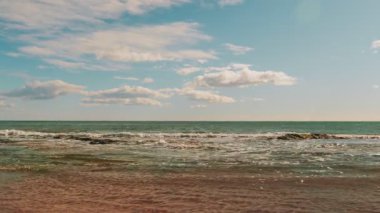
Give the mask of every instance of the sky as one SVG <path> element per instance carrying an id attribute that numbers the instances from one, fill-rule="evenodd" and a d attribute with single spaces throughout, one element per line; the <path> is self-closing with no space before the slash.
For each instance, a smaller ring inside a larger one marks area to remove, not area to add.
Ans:
<path id="1" fill-rule="evenodd" d="M 380 17 L 380 0 L 162 0 L 0 0 L 0 120 L 166 120 L 265 121 L 380 121 Z"/>

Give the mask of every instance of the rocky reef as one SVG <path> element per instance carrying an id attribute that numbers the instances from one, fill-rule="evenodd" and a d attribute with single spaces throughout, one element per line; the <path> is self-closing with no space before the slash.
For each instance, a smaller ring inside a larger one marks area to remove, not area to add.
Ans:
<path id="1" fill-rule="evenodd" d="M 282 140 L 302 140 L 319 139 L 345 139 L 345 137 L 341 136 L 325 134 L 315 133 L 307 133 L 303 134 L 295 133 L 288 133 L 286 134 L 278 137 L 275 139 Z"/>

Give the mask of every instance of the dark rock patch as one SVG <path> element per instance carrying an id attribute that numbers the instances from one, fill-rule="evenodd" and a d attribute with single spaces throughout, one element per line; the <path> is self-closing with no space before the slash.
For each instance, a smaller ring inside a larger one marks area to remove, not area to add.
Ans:
<path id="1" fill-rule="evenodd" d="M 90 143 L 88 144 L 95 145 L 102 145 L 115 143 L 117 141 L 115 141 L 111 139 L 91 139 Z"/>
<path id="2" fill-rule="evenodd" d="M 314 133 L 306 134 L 304 134 L 290 133 L 282 136 L 277 137 L 278 140 L 303 140 L 318 139 L 316 140 L 323 139 L 344 139 L 346 138 L 327 134 Z"/>

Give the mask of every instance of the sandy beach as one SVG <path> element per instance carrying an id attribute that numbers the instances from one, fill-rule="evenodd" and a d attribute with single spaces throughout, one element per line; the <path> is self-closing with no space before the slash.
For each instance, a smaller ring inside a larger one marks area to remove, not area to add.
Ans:
<path id="1" fill-rule="evenodd" d="M 380 194 L 380 178 L 301 177 L 281 177 L 254 175 L 221 171 L 209 171 L 186 173 L 159 173 L 137 172 L 97 171 L 67 171 L 67 172 L 43 174 L 28 176 L 21 181 L 14 182 L 2 188 L 0 194 L 1 212 L 377 212 L 380 208 L 379 200 Z"/>

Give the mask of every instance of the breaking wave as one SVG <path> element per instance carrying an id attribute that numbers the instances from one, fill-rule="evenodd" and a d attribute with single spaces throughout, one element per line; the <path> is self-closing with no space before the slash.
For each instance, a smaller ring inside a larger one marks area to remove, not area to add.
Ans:
<path id="1" fill-rule="evenodd" d="M 279 132 L 252 134 L 202 133 L 164 133 L 142 132 L 138 133 L 130 132 L 67 132 L 55 133 L 9 129 L 0 131 L 0 148 L 3 147 L 2 153 L 11 153 L 3 156 L 4 168 L 9 169 L 19 168 L 21 162 L 21 166 L 29 166 L 31 157 L 39 156 L 35 151 L 43 153 L 53 159 L 52 168 L 58 162 L 66 165 L 72 160 L 85 163 L 95 163 L 91 159 L 97 162 L 110 161 L 113 167 L 122 168 L 130 166 L 137 166 L 143 168 L 214 168 L 245 167 L 252 169 L 264 167 L 291 169 L 292 172 L 311 174 L 335 174 L 340 175 L 350 167 L 354 173 L 357 168 L 371 167 L 379 167 L 380 135 L 354 135 L 332 134 Z M 17 151 L 18 156 L 25 161 L 16 161 L 12 164 L 14 157 L 13 150 L 22 150 L 27 146 L 34 152 Z M 36 164 L 40 166 L 40 162 L 48 163 L 37 157 Z M 2 165 L 0 155 L 0 171 Z M 7 148 L 8 143 L 12 144 Z"/>
<path id="2" fill-rule="evenodd" d="M 66 140 L 87 141 L 93 144 L 105 144 L 109 143 L 127 141 L 130 139 L 185 139 L 233 139 L 243 140 L 241 139 L 250 140 L 281 140 L 288 141 L 311 140 L 349 140 L 351 139 L 372 140 L 380 139 L 380 135 L 365 135 L 343 134 L 332 134 L 310 133 L 277 132 L 271 133 L 240 134 L 222 133 L 147 133 L 143 132 L 139 133 L 125 132 L 108 132 L 104 133 L 98 132 L 87 132 L 75 133 L 71 132 L 63 133 L 51 133 L 47 132 L 27 131 L 10 129 L 8 130 L 0 130 L 0 137 L 11 139 L 57 139 Z"/>

